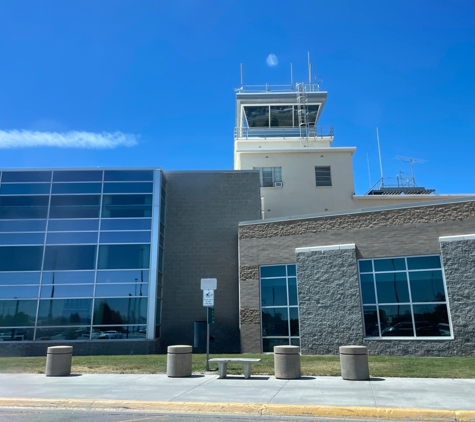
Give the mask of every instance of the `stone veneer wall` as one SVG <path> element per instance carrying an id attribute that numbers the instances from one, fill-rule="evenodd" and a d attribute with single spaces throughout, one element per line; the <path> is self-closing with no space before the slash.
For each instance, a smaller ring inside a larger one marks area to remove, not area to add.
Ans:
<path id="1" fill-rule="evenodd" d="M 466 200 L 434 204 L 423 204 L 393 209 L 379 210 L 363 210 L 359 212 L 343 212 L 338 215 L 333 215 L 299 218 L 270 222 L 253 222 L 241 224 L 239 230 L 240 282 L 240 314 L 242 353 L 261 353 L 261 331 L 258 269 L 260 265 L 297 263 L 296 248 L 355 243 L 356 259 L 431 254 L 442 254 L 444 265 L 446 261 L 445 243 L 439 243 L 439 237 L 475 233 L 475 200 Z M 472 332 L 464 330 L 468 335 L 463 342 L 468 346 L 461 347 L 460 331 L 455 330 L 455 340 L 421 341 L 417 340 L 403 341 L 383 340 L 367 341 L 362 338 L 362 323 L 354 329 L 361 330 L 360 344 L 367 345 L 372 354 L 415 355 L 425 355 L 440 356 L 475 354 L 475 349 L 469 345 L 474 342 Z M 449 305 L 454 316 L 458 313 L 452 309 L 452 301 L 461 301 L 468 293 L 460 294 L 454 292 L 454 287 L 464 289 L 454 278 L 448 278 Z M 474 270 L 475 266 L 467 259 L 460 265 L 460 271 Z M 475 319 L 472 315 L 470 320 L 460 325 L 475 324 Z M 361 307 L 359 313 L 361 319 Z"/>
<path id="2" fill-rule="evenodd" d="M 338 354 L 339 346 L 348 344 L 353 345 L 362 344 L 363 328 L 360 300 L 360 293 L 355 249 L 355 245 L 344 245 L 331 248 L 311 248 L 307 251 L 297 251 L 297 269 L 300 333 L 302 354 Z"/>

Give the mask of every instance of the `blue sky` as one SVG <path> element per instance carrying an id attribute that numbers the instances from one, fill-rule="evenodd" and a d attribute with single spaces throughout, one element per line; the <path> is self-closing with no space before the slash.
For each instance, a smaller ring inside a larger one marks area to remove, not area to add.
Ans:
<path id="1" fill-rule="evenodd" d="M 379 169 L 375 128 L 379 128 L 385 176 L 395 176 L 400 170 L 409 172 L 409 165 L 393 159 L 397 155 L 426 159 L 427 163 L 414 165 L 418 184 L 437 189 L 437 193 L 475 193 L 473 171 L 475 152 L 475 0 L 337 1 L 162 0 L 158 1 L 87 0 L 75 1 L 51 0 L 33 1 L 0 1 L 0 167 L 73 167 L 154 166 L 166 169 L 232 169 L 235 91 L 240 82 L 239 64 L 244 63 L 245 84 L 289 83 L 291 61 L 295 80 L 307 80 L 307 50 L 311 55 L 315 75 L 323 79 L 322 88 L 328 92 L 328 99 L 318 124 L 335 126 L 335 146 L 357 146 L 354 162 L 356 193 L 363 193 L 369 188 L 368 157 L 373 184 L 379 178 Z M 272 52 L 278 59 L 277 66 L 269 67 L 265 60 Z"/>

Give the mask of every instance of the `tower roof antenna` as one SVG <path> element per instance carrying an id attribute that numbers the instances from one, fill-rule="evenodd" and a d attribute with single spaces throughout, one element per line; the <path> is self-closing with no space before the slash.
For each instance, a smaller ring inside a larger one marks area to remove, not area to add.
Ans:
<path id="1" fill-rule="evenodd" d="M 411 168 L 411 177 L 412 181 L 414 184 L 414 186 L 417 186 L 415 181 L 413 164 L 418 163 L 423 164 L 427 162 L 429 160 L 415 158 L 413 157 L 399 156 L 399 155 L 393 158 L 409 163 Z"/>

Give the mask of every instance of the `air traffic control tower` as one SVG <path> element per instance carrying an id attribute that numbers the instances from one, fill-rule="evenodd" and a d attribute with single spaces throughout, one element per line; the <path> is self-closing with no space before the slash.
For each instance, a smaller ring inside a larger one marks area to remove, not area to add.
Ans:
<path id="1" fill-rule="evenodd" d="M 331 146 L 334 138 L 332 126 L 319 126 L 318 122 L 327 98 L 327 92 L 321 91 L 319 85 L 299 83 L 283 86 L 242 86 L 236 90 L 236 121 L 234 137 L 234 170 L 259 170 L 261 183 L 262 217 L 269 218 L 328 212 L 353 208 L 354 183 L 353 179 L 352 156 L 356 149 L 355 147 L 336 148 Z"/>

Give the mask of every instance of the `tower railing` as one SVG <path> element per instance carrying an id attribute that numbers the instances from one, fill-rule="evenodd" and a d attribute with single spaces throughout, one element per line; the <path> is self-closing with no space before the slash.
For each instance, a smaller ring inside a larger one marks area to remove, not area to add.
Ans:
<path id="1" fill-rule="evenodd" d="M 240 87 L 235 89 L 236 92 L 241 93 L 247 93 L 270 92 L 298 92 L 298 85 L 303 85 L 306 92 L 321 92 L 320 84 L 297 83 L 291 84 L 285 84 L 281 85 L 277 84 L 250 85 L 244 85 Z"/>
<path id="2" fill-rule="evenodd" d="M 276 139 L 275 138 L 299 140 L 302 136 L 302 128 L 298 127 L 271 127 L 257 128 L 253 127 L 249 128 L 245 127 L 236 127 L 234 131 L 234 138 L 237 139 Z M 334 131 L 333 126 L 326 125 L 324 126 L 310 126 L 304 129 L 307 133 L 303 134 L 306 137 L 310 140 L 315 140 L 323 138 L 334 138 Z"/>

